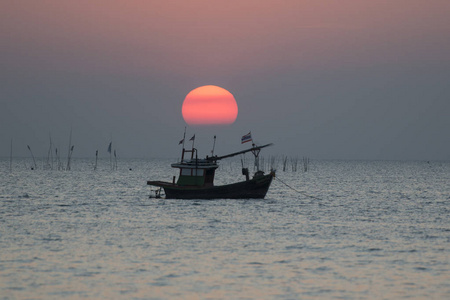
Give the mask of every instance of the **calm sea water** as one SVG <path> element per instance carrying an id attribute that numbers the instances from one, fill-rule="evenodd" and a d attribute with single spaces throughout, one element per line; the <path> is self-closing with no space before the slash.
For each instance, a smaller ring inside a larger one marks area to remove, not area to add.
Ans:
<path id="1" fill-rule="evenodd" d="M 311 161 L 309 172 L 283 172 L 280 167 L 265 200 L 218 200 L 210 201 L 149 199 L 151 187 L 146 186 L 146 179 L 160 179 L 170 181 L 176 172 L 169 167 L 171 160 L 119 160 L 117 171 L 110 171 L 109 161 L 101 161 L 98 170 L 94 171 L 92 161 L 74 159 L 71 171 L 43 170 L 41 164 L 34 172 L 28 168 L 30 160 L 15 160 L 11 173 L 8 159 L 0 160 L 0 299 L 36 299 L 85 298 L 108 299 L 301 299 L 332 298 L 347 299 L 450 298 L 450 162 L 411 162 Z M 241 177 L 240 162 L 224 162 L 217 173 L 217 184 L 230 183 Z"/>

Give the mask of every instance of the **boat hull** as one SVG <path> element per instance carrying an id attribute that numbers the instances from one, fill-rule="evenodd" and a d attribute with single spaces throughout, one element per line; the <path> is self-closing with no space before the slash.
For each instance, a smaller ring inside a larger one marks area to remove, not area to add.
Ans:
<path id="1" fill-rule="evenodd" d="M 161 187 L 163 188 L 167 199 L 263 199 L 268 191 L 274 175 L 271 172 L 270 174 L 259 176 L 247 181 L 244 181 L 232 184 L 219 186 L 200 187 L 194 186 L 181 186 L 172 183 L 157 181 L 148 181 L 147 183 L 150 185 Z"/>

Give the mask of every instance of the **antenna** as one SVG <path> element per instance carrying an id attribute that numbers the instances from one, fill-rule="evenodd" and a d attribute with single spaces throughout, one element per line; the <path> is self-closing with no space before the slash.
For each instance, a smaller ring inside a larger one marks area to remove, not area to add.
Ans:
<path id="1" fill-rule="evenodd" d="M 216 141 L 216 135 L 214 135 L 213 149 L 212 149 L 211 153 L 212 155 L 210 156 L 214 156 L 215 145 Z"/>

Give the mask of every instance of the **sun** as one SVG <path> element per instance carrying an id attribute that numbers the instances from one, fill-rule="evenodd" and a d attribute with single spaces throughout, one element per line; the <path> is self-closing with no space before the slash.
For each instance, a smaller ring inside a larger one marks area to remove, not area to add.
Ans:
<path id="1" fill-rule="evenodd" d="M 185 122 L 191 125 L 214 125 L 231 124 L 235 122 L 238 112 L 238 107 L 235 98 L 230 92 L 223 88 L 212 85 L 206 85 L 197 88 L 189 92 L 185 98 L 182 107 L 182 114 Z"/>

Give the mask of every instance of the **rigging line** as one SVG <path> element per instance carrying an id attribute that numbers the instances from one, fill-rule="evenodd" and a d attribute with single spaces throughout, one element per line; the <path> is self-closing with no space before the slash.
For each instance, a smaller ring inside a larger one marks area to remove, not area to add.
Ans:
<path id="1" fill-rule="evenodd" d="M 302 194 L 308 197 L 318 200 L 322 200 L 323 199 L 310 195 L 309 195 L 301 191 L 299 191 L 294 188 L 290 186 L 286 183 L 277 177 L 273 177 L 278 180 L 285 185 L 291 189 L 297 192 L 298 193 Z"/>

